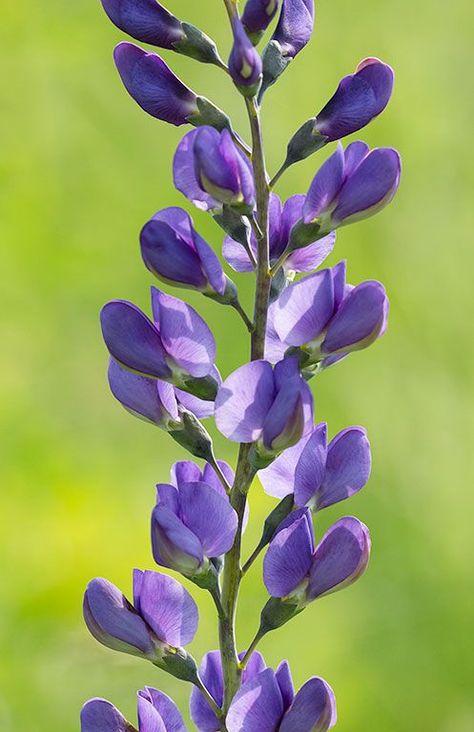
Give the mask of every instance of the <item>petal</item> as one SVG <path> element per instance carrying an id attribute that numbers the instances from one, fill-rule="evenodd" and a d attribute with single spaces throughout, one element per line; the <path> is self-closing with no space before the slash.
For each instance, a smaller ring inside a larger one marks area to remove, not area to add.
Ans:
<path id="1" fill-rule="evenodd" d="M 304 506 L 311 502 L 321 485 L 325 476 L 327 451 L 327 426 L 324 422 L 316 426 L 305 446 L 298 461 L 295 472 L 295 503 L 299 506 Z"/>
<path id="2" fill-rule="evenodd" d="M 233 441 L 242 442 L 253 442 L 260 436 L 266 416 L 273 402 L 275 395 L 275 390 L 272 366 L 267 361 L 259 360 L 241 366 L 228 377 L 219 388 L 215 404 L 215 416 L 217 426 L 221 433 Z"/>
<path id="3" fill-rule="evenodd" d="M 328 449 L 325 475 L 322 484 L 316 494 L 316 508 L 321 509 L 345 499 L 353 495 L 363 488 L 369 480 L 371 469 L 371 455 L 370 446 L 365 429 L 361 427 L 351 427 L 340 432 L 331 442 Z"/>
<path id="4" fill-rule="evenodd" d="M 278 24 L 274 34 L 272 38 L 278 42 L 281 47 L 283 54 L 292 58 L 300 52 L 310 40 L 312 35 L 314 23 L 314 0 L 284 0 Z"/>
<path id="5" fill-rule="evenodd" d="M 173 646 L 185 646 L 193 640 L 198 626 L 198 612 L 196 604 L 190 594 L 183 588 L 181 584 L 169 576 L 150 571 L 144 571 L 140 596 L 140 611 L 143 617 L 161 640 Z"/>
<path id="6" fill-rule="evenodd" d="M 369 560 L 371 543 L 368 529 L 364 524 L 354 517 L 346 517 L 335 523 L 326 533 L 316 549 L 310 574 L 310 581 L 308 593 L 308 598 L 312 600 L 342 589 L 356 581 L 365 571 Z"/>
<path id="7" fill-rule="evenodd" d="M 225 259 L 232 268 L 237 272 L 252 272 L 254 268 L 245 249 L 242 244 L 236 241 L 229 236 L 226 236 L 223 243 L 222 254 Z"/>
<path id="8" fill-rule="evenodd" d="M 284 710 L 281 694 L 273 669 L 266 669 L 242 685 L 232 701 L 226 720 L 228 732 L 274 732 L 278 729 L 278 725 Z"/>
<path id="9" fill-rule="evenodd" d="M 262 436 L 263 443 L 267 449 L 279 452 L 299 442 L 304 432 L 304 418 L 301 383 L 298 377 L 289 380 L 279 390 L 275 399 L 265 419 Z"/>
<path id="10" fill-rule="evenodd" d="M 288 449 L 272 463 L 269 467 L 259 471 L 258 476 L 266 493 L 277 498 L 282 498 L 294 492 L 295 488 L 295 471 L 302 452 L 310 437 L 310 434 L 303 437 L 296 445 Z"/>
<path id="11" fill-rule="evenodd" d="M 264 659 L 261 653 L 255 650 L 251 655 L 249 660 L 242 674 L 242 684 L 249 680 L 253 678 L 266 668 L 266 664 Z M 239 655 L 239 659 L 242 660 L 245 654 L 245 651 Z"/>
<path id="12" fill-rule="evenodd" d="M 265 586 L 272 597 L 284 597 L 292 593 L 309 573 L 312 561 L 313 541 L 308 516 L 299 512 L 292 515 L 291 523 L 277 533 L 272 540 L 265 556 L 263 566 Z"/>
<path id="13" fill-rule="evenodd" d="M 138 714 L 140 725 L 140 732 L 155 732 L 155 726 L 150 726 L 149 730 L 147 726 L 143 726 L 142 715 L 146 718 L 146 715 L 150 713 L 150 707 L 154 710 L 155 714 L 162 720 L 164 724 L 163 728 L 164 732 L 186 732 L 186 728 L 181 714 L 174 701 L 164 693 L 156 689 L 149 687 L 145 687 L 145 689 L 138 692 Z M 156 732 L 161 732 L 160 728 L 156 727 Z"/>
<path id="14" fill-rule="evenodd" d="M 294 689 L 292 677 L 289 665 L 287 661 L 282 661 L 279 665 L 275 673 L 282 696 L 284 708 L 287 709 L 291 704 L 294 698 Z"/>
<path id="15" fill-rule="evenodd" d="M 322 351 L 328 354 L 343 350 L 351 351 L 365 348 L 377 339 L 384 331 L 386 326 L 388 306 L 388 299 L 383 285 L 376 281 L 366 281 L 354 288 L 345 299 L 338 311 L 329 324 L 325 339 L 322 345 Z"/>
<path id="16" fill-rule="evenodd" d="M 130 302 L 121 300 L 115 300 L 106 304 L 101 311 L 101 323 L 104 340 L 110 353 L 120 364 L 129 369 L 151 377 L 160 378 L 169 378 L 171 373 L 165 359 L 166 354 L 158 330 L 142 311 Z"/>
<path id="17" fill-rule="evenodd" d="M 199 668 L 199 676 L 207 689 L 219 707 L 223 705 L 224 687 L 224 683 L 220 651 L 209 651 L 204 657 Z M 219 732 L 220 726 L 216 716 L 210 708 L 208 703 L 197 688 L 193 686 L 190 699 L 190 714 L 192 720 L 200 732 Z"/>
<path id="18" fill-rule="evenodd" d="M 160 566 L 171 568 L 190 576 L 196 573 L 203 563 L 203 551 L 201 541 L 181 520 L 170 508 L 160 503 L 153 511 L 152 517 L 151 532 L 153 557 Z"/>
<path id="19" fill-rule="evenodd" d="M 338 195 L 344 180 L 344 154 L 342 146 L 338 145 L 336 151 L 329 157 L 316 174 L 310 186 L 303 209 L 304 219 L 304 223 L 310 223 L 326 212 L 331 209 Z"/>
<path id="20" fill-rule="evenodd" d="M 175 389 L 175 393 L 181 405 L 186 409 L 191 412 L 199 419 L 204 419 L 213 416 L 214 412 L 214 401 L 204 400 L 200 398 L 176 388 Z"/>
<path id="21" fill-rule="evenodd" d="M 147 697 L 142 695 L 144 692 L 138 692 L 138 701 L 137 705 L 138 709 L 139 731 L 142 732 L 167 732 L 166 726 L 162 717 Z"/>
<path id="22" fill-rule="evenodd" d="M 185 461 L 179 461 L 173 464 L 171 471 L 171 481 L 173 485 L 179 488 L 182 483 L 200 481 L 202 478 L 202 473 L 200 467 L 192 461 L 187 460 Z"/>
<path id="23" fill-rule="evenodd" d="M 296 223 L 302 219 L 305 200 L 305 196 L 302 194 L 295 194 L 288 199 L 285 203 L 281 215 L 281 235 L 282 245 L 280 253 L 284 250 L 289 243 L 291 232 Z"/>
<path id="24" fill-rule="evenodd" d="M 169 384 L 135 374 L 121 367 L 114 359 L 110 359 L 108 378 L 110 389 L 115 398 L 130 412 L 139 418 L 165 428 L 168 418 L 178 421 L 179 417 L 176 400 L 174 396 L 173 387 Z M 166 392 L 169 398 L 167 406 L 161 401 L 158 386 L 159 382 L 163 386 L 166 399 Z"/>
<path id="25" fill-rule="evenodd" d="M 216 351 L 215 340 L 208 326 L 193 308 L 183 301 L 156 289 L 152 287 L 152 295 L 155 311 L 157 303 L 159 310 L 159 329 L 164 348 L 180 367 L 196 378 L 208 375 L 213 368 Z"/>
<path id="26" fill-rule="evenodd" d="M 293 346 L 300 346 L 309 342 L 320 336 L 334 312 L 334 294 L 333 281 L 330 270 L 323 270 L 300 280 L 286 288 L 275 305 L 273 325 L 279 338 L 287 344 Z"/>
<path id="27" fill-rule="evenodd" d="M 222 266 L 219 259 L 207 242 L 201 237 L 197 231 L 193 231 L 196 250 L 200 259 L 202 268 L 212 289 L 217 293 L 223 295 L 225 291 L 227 282 Z"/>
<path id="28" fill-rule="evenodd" d="M 242 17 L 242 21 L 246 29 L 249 34 L 259 34 L 264 32 L 277 12 L 278 8 L 278 0 L 247 0 Z"/>
<path id="29" fill-rule="evenodd" d="M 173 44 L 183 39 L 184 35 L 180 22 L 159 3 L 154 0 L 101 0 L 106 13 L 115 25 L 129 35 L 142 42 L 173 50 Z"/>
<path id="30" fill-rule="evenodd" d="M 215 490 L 221 495 L 226 496 L 225 490 L 219 478 L 214 469 L 210 464 L 206 463 L 203 470 L 202 477 L 202 481 L 213 488 Z M 230 486 L 234 484 L 235 474 L 229 463 L 218 459 L 218 464 L 226 479 Z"/>
<path id="31" fill-rule="evenodd" d="M 368 145 L 362 141 L 356 141 L 347 146 L 344 153 L 345 161 L 345 174 L 346 178 L 353 174 L 353 173 L 358 166 L 367 155 L 369 153 L 370 149 Z"/>
<path id="32" fill-rule="evenodd" d="M 173 484 L 157 484 L 156 488 L 157 490 L 157 505 L 165 506 L 173 512 L 173 513 L 178 514 L 179 508 L 179 491 Z"/>
<path id="33" fill-rule="evenodd" d="M 331 688 L 322 678 L 312 677 L 303 686 L 297 694 L 290 708 L 286 714 L 280 726 L 280 732 L 315 732 L 325 732 L 336 724 L 337 718 L 335 697 Z"/>
<path id="34" fill-rule="evenodd" d="M 222 496 L 210 486 L 202 482 L 185 483 L 180 486 L 180 502 L 181 516 L 184 523 L 200 539 L 204 555 L 212 558 L 217 557 L 229 551 L 233 544 L 238 522 L 237 515 L 231 505 L 227 496 Z"/>
<path id="35" fill-rule="evenodd" d="M 179 126 L 188 122 L 188 117 L 197 112 L 197 96 L 177 78 L 160 56 L 154 53 L 149 53 L 131 43 L 123 42 L 118 44 L 114 50 L 114 60 L 118 71 L 125 87 L 134 100 L 150 115 L 174 125 Z"/>
<path id="36" fill-rule="evenodd" d="M 81 732 L 133 732 L 134 728 L 126 720 L 118 710 L 109 702 L 104 699 L 96 698 L 87 702 L 83 707 L 81 711 Z"/>
<path id="37" fill-rule="evenodd" d="M 351 176 L 347 178 L 340 190 L 337 206 L 332 215 L 332 220 L 338 224 L 351 222 L 372 215 L 390 202 L 395 194 L 399 184 L 401 171 L 401 165 L 399 153 L 391 148 L 379 148 L 371 151 L 362 161 Z"/>
<path id="38" fill-rule="evenodd" d="M 147 625 L 121 592 L 110 582 L 102 578 L 96 578 L 88 584 L 84 597 L 83 611 L 86 624 L 92 635 L 101 643 L 110 648 L 135 655 L 153 655 L 154 648 Z"/>
<path id="39" fill-rule="evenodd" d="M 269 218 L 269 250 L 271 263 L 272 262 L 277 259 L 286 247 L 288 241 L 283 238 L 282 223 L 282 206 L 281 201 L 278 195 L 272 192 L 270 195 L 268 216 Z M 255 250 L 257 249 L 256 238 L 253 236 L 255 244 Z"/>
<path id="40" fill-rule="evenodd" d="M 283 359 L 288 346 L 280 339 L 275 329 L 274 322 L 278 300 L 270 304 L 268 311 L 267 325 L 265 343 L 265 358 L 272 363 L 276 363 Z"/>
<path id="41" fill-rule="evenodd" d="M 194 143 L 199 129 L 195 129 L 185 135 L 179 144 L 174 157 L 173 166 L 173 177 L 175 187 L 185 195 L 197 208 L 207 211 L 221 208 L 221 204 L 209 195 L 201 186 L 196 176 L 194 164 Z"/>
<path id="42" fill-rule="evenodd" d="M 287 259 L 283 266 L 285 270 L 289 270 L 297 272 L 309 272 L 317 268 L 322 264 L 332 251 L 335 245 L 336 237 L 336 233 L 332 231 L 329 235 L 308 246 L 293 251 Z"/>

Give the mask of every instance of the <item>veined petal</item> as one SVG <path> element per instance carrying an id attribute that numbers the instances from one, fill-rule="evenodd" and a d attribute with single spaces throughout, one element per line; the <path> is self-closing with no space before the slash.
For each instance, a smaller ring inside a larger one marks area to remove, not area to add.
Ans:
<path id="1" fill-rule="evenodd" d="M 151 528 L 151 533 L 153 556 L 158 565 L 174 569 L 187 575 L 194 575 L 201 566 L 204 558 L 201 540 L 180 519 L 169 507 L 160 503 L 153 509 Z"/>
<path id="2" fill-rule="evenodd" d="M 294 687 L 290 668 L 287 661 L 282 661 L 277 668 L 275 674 L 282 695 L 283 705 L 285 710 L 289 708 L 294 698 Z"/>
<path id="3" fill-rule="evenodd" d="M 307 441 L 296 466 L 294 479 L 295 489 L 295 503 L 299 506 L 305 506 L 310 503 L 318 492 L 325 476 L 327 451 L 327 425 L 324 423 L 317 425 Z"/>
<path id="4" fill-rule="evenodd" d="M 222 707 L 224 691 L 224 684 L 222 666 L 220 651 L 209 651 L 204 657 L 201 663 L 199 671 L 199 675 L 205 686 L 217 704 Z M 214 713 L 200 691 L 194 685 L 190 697 L 190 714 L 192 720 L 200 732 L 219 732 L 220 725 Z"/>
<path id="5" fill-rule="evenodd" d="M 339 144 L 336 150 L 325 162 L 316 174 L 310 186 L 305 202 L 303 210 L 304 223 L 310 223 L 328 211 L 334 206 L 341 188 L 343 184 L 345 171 L 344 166 L 344 152 L 342 146 Z"/>
<path id="6" fill-rule="evenodd" d="M 266 468 L 259 471 L 258 476 L 266 493 L 280 499 L 294 492 L 295 488 L 295 471 L 302 452 L 311 435 L 309 434 L 304 436 L 297 444 L 288 449 Z"/>
<path id="7" fill-rule="evenodd" d="M 88 701 L 83 707 L 81 711 L 81 732 L 134 732 L 135 728 L 126 720 L 116 707 L 104 699 L 96 698 Z"/>
<path id="8" fill-rule="evenodd" d="M 183 39 L 184 33 L 179 20 L 170 13 L 157 0 L 101 0 L 105 11 L 114 24 L 123 31 L 138 40 L 142 42 L 172 50 L 173 44 Z"/>
<path id="9" fill-rule="evenodd" d="M 288 525 L 283 529 L 279 530 L 272 540 L 265 556 L 263 566 L 265 586 L 272 597 L 284 597 L 293 592 L 308 574 L 312 563 L 313 541 L 308 516 L 299 511 L 294 517 L 288 519 Z"/>
<path id="10" fill-rule="evenodd" d="M 160 719 L 163 724 L 163 732 L 186 732 L 186 728 L 181 714 L 178 708 L 172 699 L 164 693 L 151 687 L 146 687 L 138 693 L 138 715 L 140 726 L 140 732 L 161 732 L 160 726 L 155 726 Z"/>
<path id="11" fill-rule="evenodd" d="M 276 732 L 284 710 L 281 693 L 272 669 L 266 669 L 242 685 L 232 701 L 226 720 L 228 732 Z"/>
<path id="12" fill-rule="evenodd" d="M 340 432 L 330 443 L 327 454 L 326 470 L 323 482 L 316 494 L 316 508 L 321 509 L 343 500 L 353 495 L 363 488 L 369 479 L 371 470 L 371 455 L 370 446 L 365 429 L 361 427 L 350 427 Z"/>
<path id="13" fill-rule="evenodd" d="M 221 204 L 202 188 L 196 176 L 194 160 L 194 146 L 199 130 L 194 129 L 183 137 L 179 144 L 174 157 L 173 164 L 173 177 L 175 187 L 180 191 L 198 208 L 205 211 L 211 211 L 221 208 Z"/>
<path id="14" fill-rule="evenodd" d="M 322 678 L 312 676 L 297 693 L 291 706 L 280 725 L 279 732 L 324 732 L 333 727 L 337 720 L 335 696 L 331 688 Z"/>
<path id="15" fill-rule="evenodd" d="M 335 245 L 336 237 L 336 232 L 331 232 L 330 234 L 314 243 L 302 248 L 293 251 L 284 263 L 284 269 L 296 272 L 309 272 L 317 268 L 322 264 L 332 251 Z"/>
<path id="16" fill-rule="evenodd" d="M 220 556 L 230 550 L 233 544 L 237 528 L 238 519 L 235 511 L 230 504 L 228 497 L 220 495 L 215 489 L 203 482 L 193 482 L 180 485 L 180 511 L 183 522 L 200 540 L 204 555 L 211 558 Z"/>
<path id="17" fill-rule="evenodd" d="M 160 639 L 172 646 L 185 646 L 193 640 L 198 626 L 198 612 L 196 604 L 191 596 L 180 583 L 169 576 L 146 570 L 143 575 L 140 597 L 140 613 Z"/>
<path id="18" fill-rule="evenodd" d="M 278 337 L 287 344 L 293 346 L 301 346 L 315 339 L 322 334 L 334 311 L 334 293 L 333 280 L 330 270 L 322 270 L 295 283 L 286 288 L 276 303 L 274 310 L 273 324 Z"/>

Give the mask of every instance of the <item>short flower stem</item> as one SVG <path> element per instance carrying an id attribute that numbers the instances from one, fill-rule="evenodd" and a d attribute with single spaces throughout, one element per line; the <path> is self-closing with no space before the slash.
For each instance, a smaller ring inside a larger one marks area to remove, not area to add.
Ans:
<path id="1" fill-rule="evenodd" d="M 288 165 L 287 161 L 285 161 L 275 175 L 271 180 L 269 184 L 270 189 L 272 189 L 290 166 Z"/>
<path id="2" fill-rule="evenodd" d="M 213 468 L 225 490 L 228 495 L 230 495 L 232 488 L 225 476 L 216 459 L 213 454 L 212 459 L 208 460 L 209 464 Z"/>
<path id="3" fill-rule="evenodd" d="M 238 312 L 246 326 L 249 332 L 252 333 L 254 329 L 254 325 L 238 300 L 231 304 L 233 308 Z"/>
<path id="4" fill-rule="evenodd" d="M 241 572 L 242 570 L 242 575 L 245 575 L 259 556 L 263 549 L 259 544 L 248 559 L 243 566 Z"/>
<path id="5" fill-rule="evenodd" d="M 195 683 L 196 688 L 197 687 L 216 716 L 219 721 L 219 724 L 221 732 L 228 732 L 225 724 L 224 715 L 222 710 L 217 704 L 212 696 L 203 683 L 199 677 Z"/>
<path id="6" fill-rule="evenodd" d="M 240 663 L 240 668 L 242 672 L 244 670 L 251 656 L 256 649 L 261 639 L 262 639 L 266 633 L 259 630 L 254 638 L 252 642 L 249 646 L 245 654 Z"/>
<path id="7" fill-rule="evenodd" d="M 278 259 L 271 268 L 270 273 L 272 278 L 273 277 L 274 277 L 282 266 L 288 257 L 289 256 L 289 252 L 283 252 Z"/>

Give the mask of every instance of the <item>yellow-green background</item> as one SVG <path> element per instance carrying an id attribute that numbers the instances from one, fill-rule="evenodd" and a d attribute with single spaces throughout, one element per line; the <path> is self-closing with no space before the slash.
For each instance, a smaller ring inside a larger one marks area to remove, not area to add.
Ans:
<path id="1" fill-rule="evenodd" d="M 173 151 L 184 130 L 169 127 L 143 114 L 122 89 L 111 61 L 112 46 L 123 37 L 106 19 L 97 0 L 4 3 L 0 32 L 0 171 L 1 289 L 0 452 L 0 729 L 5 732 L 71 732 L 78 728 L 78 709 L 87 698 L 97 695 L 112 699 L 135 722 L 134 693 L 146 683 L 171 692 L 185 710 L 188 690 L 139 660 L 106 651 L 88 636 L 81 619 L 81 595 L 90 577 L 103 574 L 129 592 L 132 567 L 153 567 L 148 543 L 148 524 L 156 480 L 166 480 L 170 462 L 185 456 L 165 434 L 129 417 L 109 396 L 105 380 L 106 354 L 99 334 L 97 312 L 106 299 L 125 296 L 146 307 L 150 276 L 141 264 L 136 241 L 139 228 L 158 208 L 173 204 L 189 206 L 171 187 L 170 167 Z M 473 446 L 473 337 L 472 252 L 473 116 L 471 37 L 474 15 L 472 0 L 455 0 L 447 4 L 425 0 L 320 0 L 314 41 L 266 98 L 264 117 L 269 169 L 276 168 L 289 135 L 324 103 L 341 77 L 366 55 L 379 55 L 397 69 L 396 91 L 387 112 L 359 135 L 374 145 L 396 145 L 405 160 L 402 187 L 392 207 L 373 219 L 340 231 L 335 258 L 348 257 L 350 281 L 379 277 L 387 286 L 392 305 L 388 336 L 315 381 L 318 418 L 328 420 L 331 433 L 354 422 L 367 425 L 373 446 L 374 472 L 368 488 L 349 503 L 322 513 L 318 532 L 347 511 L 368 522 L 374 539 L 371 569 L 360 583 L 315 605 L 261 645 L 269 664 L 289 657 L 298 685 L 312 674 L 324 675 L 337 692 L 341 732 L 470 732 L 474 729 L 472 576 Z M 246 334 L 233 313 L 193 295 L 188 298 L 205 315 L 219 339 L 218 362 L 224 375 L 247 358 Z M 168 60 L 193 88 L 230 110 L 237 126 L 247 130 L 241 102 L 222 72 L 170 54 Z M 227 53 L 229 34 L 221 1 L 168 0 L 171 11 L 204 27 Z M 248 642 L 265 596 L 257 566 L 245 582 L 241 603 L 239 636 L 242 647 Z M 201 629 L 191 649 L 197 657 L 216 643 L 213 607 L 198 589 L 190 588 L 200 605 Z M 324 154 L 292 169 L 279 186 L 283 195 L 304 191 Z M 247 549 L 253 542 L 270 503 L 255 484 Z M 196 212 L 198 228 L 218 250 L 221 235 L 214 223 Z M 245 302 L 250 302 L 251 278 L 239 280 Z M 233 461 L 234 450 L 219 440 L 219 453 Z"/>

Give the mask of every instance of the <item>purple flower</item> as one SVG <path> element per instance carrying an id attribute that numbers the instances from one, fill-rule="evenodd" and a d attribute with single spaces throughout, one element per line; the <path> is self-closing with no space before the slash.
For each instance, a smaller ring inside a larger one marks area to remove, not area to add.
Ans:
<path id="1" fill-rule="evenodd" d="M 369 480 L 371 468 L 371 457 L 370 446 L 365 429 L 357 426 L 347 428 L 339 432 L 327 446 L 327 425 L 321 422 L 309 436 L 304 436 L 301 441 L 259 474 L 264 490 L 270 495 L 280 498 L 293 493 L 296 505 L 300 507 L 307 506 L 316 511 L 320 510 L 350 497 L 362 489 Z"/>
<path id="2" fill-rule="evenodd" d="M 376 281 L 366 281 L 353 288 L 345 284 L 345 263 L 341 262 L 333 268 L 319 271 L 302 279 L 286 288 L 271 309 L 267 358 L 273 352 L 276 356 L 285 346 L 302 347 L 306 360 L 305 365 L 320 363 L 325 366 L 327 357 L 337 355 L 341 357 L 353 351 L 365 348 L 386 332 L 388 312 L 388 300 L 383 285 Z"/>
<path id="3" fill-rule="evenodd" d="M 174 16 L 160 3 L 155 0 L 101 0 L 106 13 L 115 25 L 137 40 L 186 55 L 203 62 L 223 65 L 214 42 L 195 26 L 180 21 Z"/>
<path id="4" fill-rule="evenodd" d="M 204 657 L 199 670 L 199 676 L 218 706 L 222 707 L 224 700 L 224 678 L 220 651 L 209 651 Z M 201 693 L 197 688 L 193 688 L 190 699 L 190 713 L 193 721 L 200 732 L 218 732 L 221 728 L 218 720 Z M 253 652 L 242 674 L 242 685 L 256 677 L 267 666 L 260 652 Z M 244 653 L 241 653 L 239 658 L 243 659 Z"/>
<path id="5" fill-rule="evenodd" d="M 160 565 L 171 568 L 193 578 L 202 576 L 209 572 L 209 559 L 218 557 L 230 550 L 233 544 L 238 522 L 237 516 L 221 486 L 217 484 L 217 477 L 211 467 L 203 475 L 196 464 L 188 462 L 178 463 L 174 471 L 174 484 L 157 484 L 157 504 L 152 513 L 151 531 L 154 560 Z M 212 481 L 210 486 L 206 481 L 208 474 Z M 231 472 L 229 466 L 226 466 L 227 473 Z"/>
<path id="6" fill-rule="evenodd" d="M 282 206 L 280 198 L 273 192 L 270 197 L 269 218 L 269 231 L 270 263 L 274 264 L 288 246 L 292 229 L 302 219 L 305 196 L 298 194 L 293 196 Z M 317 268 L 331 252 L 334 246 L 336 235 L 332 231 L 329 235 L 291 253 L 284 262 L 283 269 L 289 275 L 295 272 L 307 272 Z M 223 255 L 232 268 L 238 272 L 248 272 L 253 270 L 254 266 L 242 244 L 227 236 L 224 241 L 223 248 Z M 250 248 L 256 257 L 257 251 L 257 241 L 253 232 L 250 241 Z"/>
<path id="7" fill-rule="evenodd" d="M 232 701 L 226 721 L 228 732 L 325 732 L 334 726 L 337 719 L 335 698 L 331 687 L 320 677 L 311 677 L 295 695 L 289 664 L 284 660 L 275 672 L 269 668 L 246 680 Z M 212 732 L 210 728 L 204 732 Z"/>
<path id="8" fill-rule="evenodd" d="M 240 19 L 236 15 L 232 22 L 233 40 L 233 45 L 229 59 L 229 72 L 235 84 L 242 92 L 246 96 L 254 96 L 258 89 L 262 75 L 262 62 L 260 56 L 249 39 Z"/>
<path id="9" fill-rule="evenodd" d="M 179 20 L 175 17 L 160 3 L 155 0 L 101 0 L 104 9 L 112 22 L 119 28 L 139 41 L 174 51 L 174 46 L 186 37 Z"/>
<path id="10" fill-rule="evenodd" d="M 218 258 L 210 247 L 194 228 L 192 219 L 182 208 L 172 207 L 158 212 L 146 223 L 141 232 L 140 241 L 143 260 L 148 269 L 163 282 L 177 286 L 195 289 L 207 294 L 224 295 L 228 281 Z"/>
<path id="11" fill-rule="evenodd" d="M 243 365 L 230 375 L 220 387 L 216 399 L 215 415 L 217 427 L 225 436 L 234 441 L 247 443 L 258 442 L 258 449 L 262 455 L 274 455 L 295 444 L 312 426 L 313 401 L 311 391 L 300 375 L 297 359 L 293 357 L 280 361 L 273 369 L 269 361 L 259 360 Z"/>
<path id="12" fill-rule="evenodd" d="M 135 570 L 133 577 L 134 605 L 110 582 L 101 578 L 96 578 L 89 583 L 84 596 L 83 611 L 86 624 L 92 635 L 102 644 L 112 649 L 142 657 L 159 664 L 170 647 L 175 648 L 190 644 L 196 632 L 198 623 L 198 612 L 195 602 L 186 590 L 173 578 L 155 572 Z"/>
<path id="13" fill-rule="evenodd" d="M 279 6 L 279 0 L 247 0 L 242 16 L 242 23 L 251 40 L 257 43 L 276 14 Z"/>
<path id="14" fill-rule="evenodd" d="M 139 732 L 187 732 L 181 714 L 172 699 L 162 692 L 150 687 L 146 687 L 138 692 L 138 726 Z M 103 699 L 96 698 L 89 701 L 85 704 L 81 712 L 81 732 L 132 732 L 134 728 L 111 703 Z"/>
<path id="15" fill-rule="evenodd" d="M 114 60 L 123 83 L 130 95 L 148 114 L 159 119 L 178 126 L 188 123 L 192 117 L 199 113 L 197 96 L 176 77 L 167 65 L 157 54 L 147 52 L 134 44 L 127 42 L 120 42 L 114 50 Z"/>
<path id="16" fill-rule="evenodd" d="M 253 209 L 255 201 L 255 191 L 251 164 L 245 155 L 234 143 L 228 130 L 224 130 L 220 133 L 207 125 L 186 134 L 179 144 L 174 158 L 173 169 L 175 186 L 198 208 L 211 211 L 218 210 L 225 204 L 247 212 Z"/>
<path id="17" fill-rule="evenodd" d="M 371 543 L 368 528 L 355 517 L 346 517 L 336 522 L 326 533 L 315 549 L 314 545 L 312 519 L 309 509 L 305 508 L 296 511 L 285 520 L 270 544 L 264 560 L 264 581 L 267 589 L 272 597 L 284 598 L 303 607 L 311 601 L 344 588 L 353 583 L 365 572 L 369 560 Z"/>
<path id="18" fill-rule="evenodd" d="M 169 381 L 185 391 L 191 391 L 202 398 L 210 399 L 214 397 L 217 384 L 212 376 L 215 356 L 215 343 L 213 335 L 203 320 L 194 309 L 179 299 L 151 287 L 152 299 L 153 322 L 136 306 L 127 301 L 117 300 L 107 303 L 101 311 L 101 323 L 104 340 L 113 358 L 124 367 L 141 375 Z"/>
<path id="19" fill-rule="evenodd" d="M 393 198 L 399 186 L 401 170 L 400 156 L 397 151 L 391 148 L 377 148 L 370 151 L 365 143 L 358 141 L 349 145 L 345 151 L 341 145 L 323 165 L 317 173 L 312 182 L 306 198 L 303 210 L 303 220 L 305 224 L 319 223 L 320 234 L 331 231 L 338 227 L 369 217 L 384 208 Z"/>
<path id="20" fill-rule="evenodd" d="M 314 24 L 314 0 L 283 0 L 282 8 L 277 27 L 272 37 L 272 41 L 276 42 L 279 46 L 283 56 L 292 59 L 305 47 L 311 38 Z"/>
<path id="21" fill-rule="evenodd" d="M 362 128 L 383 111 L 389 102 L 393 90 L 394 76 L 393 68 L 376 58 L 367 58 L 360 62 L 354 74 L 343 77 L 334 95 L 316 117 L 314 126 L 314 130 L 325 137 L 327 142 L 333 141 L 351 134 Z"/>

